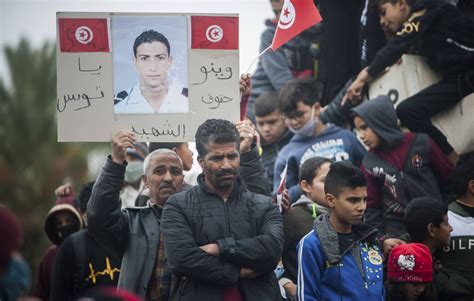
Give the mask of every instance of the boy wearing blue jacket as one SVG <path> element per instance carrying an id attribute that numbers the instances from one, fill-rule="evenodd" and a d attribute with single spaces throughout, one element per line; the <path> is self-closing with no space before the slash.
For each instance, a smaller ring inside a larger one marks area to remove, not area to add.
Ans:
<path id="1" fill-rule="evenodd" d="M 282 173 L 286 168 L 286 187 L 289 192 L 291 201 L 295 202 L 302 194 L 299 184 L 299 167 L 308 159 L 314 157 L 324 157 L 334 161 L 342 161 L 347 160 L 359 167 L 366 151 L 352 132 L 329 123 L 323 123 L 320 118 L 322 109 L 320 103 L 322 91 L 320 85 L 312 78 L 290 80 L 282 89 L 279 95 L 278 104 L 279 110 L 283 115 L 288 128 L 294 135 L 287 145 L 279 152 L 275 163 L 274 178 L 274 192 L 278 191 Z"/>
<path id="2" fill-rule="evenodd" d="M 330 214 L 323 214 L 316 219 L 312 231 L 302 238 L 298 247 L 298 301 L 319 300 L 384 300 L 382 255 L 376 239 L 377 230 L 361 221 L 366 208 L 367 192 L 365 175 L 357 168 L 345 162 L 337 162 L 332 164 L 325 180 L 325 189 L 326 199 L 330 209 Z"/>

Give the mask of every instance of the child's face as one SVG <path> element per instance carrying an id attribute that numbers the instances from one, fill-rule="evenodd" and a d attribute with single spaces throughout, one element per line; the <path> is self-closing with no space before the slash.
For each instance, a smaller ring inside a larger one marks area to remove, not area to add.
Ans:
<path id="1" fill-rule="evenodd" d="M 59 211 L 54 214 L 55 224 L 57 228 L 59 227 L 68 225 L 76 223 L 77 221 L 74 215 L 71 213 L 67 211 Z"/>
<path id="2" fill-rule="evenodd" d="M 439 243 L 440 247 L 449 246 L 451 238 L 450 232 L 451 233 L 453 229 L 449 223 L 447 215 L 444 215 L 443 220 L 440 224 L 441 225 L 437 226 L 433 225 L 432 228 L 433 238 Z"/>
<path id="3" fill-rule="evenodd" d="M 321 104 L 317 103 L 312 106 L 310 105 L 306 105 L 302 100 L 297 103 L 296 111 L 290 112 L 284 116 L 286 124 L 296 130 L 300 129 L 312 118 L 318 118 L 320 111 L 320 105 Z"/>
<path id="4" fill-rule="evenodd" d="M 331 194 L 326 194 L 326 199 L 331 210 L 331 215 L 334 214 L 338 222 L 343 225 L 354 225 L 360 223 L 362 219 L 367 206 L 367 187 L 363 187 L 349 188 L 344 188 L 337 198 Z"/>
<path id="5" fill-rule="evenodd" d="M 322 164 L 319 168 L 316 175 L 313 179 L 311 183 L 306 183 L 306 181 L 302 181 L 301 187 L 305 194 L 314 202 L 324 207 L 328 207 L 325 196 L 324 188 L 324 184 L 330 165 L 330 161 Z"/>
<path id="6" fill-rule="evenodd" d="M 363 119 L 357 116 L 354 119 L 354 124 L 357 130 L 357 132 L 360 138 L 363 142 L 369 149 L 374 149 L 381 145 L 381 140 L 377 134 L 367 125 Z"/>
<path id="7" fill-rule="evenodd" d="M 406 298 L 409 301 L 416 301 L 419 297 L 426 290 L 427 284 L 425 283 L 404 283 L 403 286 Z"/>
<path id="8" fill-rule="evenodd" d="M 378 12 L 380 20 L 380 24 L 383 29 L 389 33 L 394 34 L 399 31 L 403 23 L 408 19 L 409 12 L 408 8 L 404 0 L 398 0 L 395 4 L 387 2 L 378 6 Z"/>
<path id="9" fill-rule="evenodd" d="M 282 114 L 278 112 L 271 112 L 273 113 L 263 116 L 255 116 L 256 121 L 257 129 L 261 135 L 262 139 L 267 143 L 272 144 L 276 143 L 280 139 L 284 132 L 286 128 L 284 120 Z"/>

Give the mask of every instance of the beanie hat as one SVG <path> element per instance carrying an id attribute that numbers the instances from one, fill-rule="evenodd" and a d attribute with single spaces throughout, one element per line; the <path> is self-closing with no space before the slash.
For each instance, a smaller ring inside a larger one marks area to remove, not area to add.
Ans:
<path id="1" fill-rule="evenodd" d="M 56 227 L 55 219 L 54 217 L 58 212 L 63 211 L 70 212 L 75 219 L 77 223 L 78 230 L 83 229 L 84 225 L 82 218 L 76 205 L 76 198 L 72 195 L 68 195 L 63 197 L 58 197 L 55 202 L 55 204 L 50 210 L 47 215 L 44 228 L 47 235 L 49 239 L 52 243 L 59 246 L 63 239 L 59 236 Z"/>
<path id="2" fill-rule="evenodd" d="M 14 250 L 17 250 L 21 241 L 21 227 L 17 218 L 10 210 L 5 207 L 0 206 L 0 247 L 0 271 L 6 267 L 10 260 Z"/>
<path id="3" fill-rule="evenodd" d="M 389 256 L 388 269 L 388 279 L 392 282 L 431 282 L 433 275 L 433 266 L 431 253 L 425 245 L 417 243 L 413 243 L 409 244 L 405 244 L 399 245 L 393 248 Z"/>

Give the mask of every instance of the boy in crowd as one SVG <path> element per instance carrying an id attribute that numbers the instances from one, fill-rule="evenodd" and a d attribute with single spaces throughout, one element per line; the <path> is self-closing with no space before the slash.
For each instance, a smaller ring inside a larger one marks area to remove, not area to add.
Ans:
<path id="1" fill-rule="evenodd" d="M 458 8 L 446 1 L 406 0 L 375 0 L 383 29 L 388 32 L 396 33 L 396 37 L 388 42 L 378 53 L 370 65 L 361 71 L 346 93 L 345 100 L 349 99 L 353 102 L 360 102 L 364 85 L 377 76 L 387 67 L 395 63 L 406 52 L 410 49 L 426 58 L 428 63 L 434 70 L 442 75 L 441 80 L 410 97 L 398 105 L 397 114 L 403 124 L 412 131 L 426 133 L 437 143 L 453 164 L 457 162 L 458 156 L 443 134 L 431 123 L 431 117 L 453 106 L 463 98 L 474 91 L 474 26 L 474 20 L 462 15 Z"/>
<path id="2" fill-rule="evenodd" d="M 337 162 L 332 164 L 326 177 L 324 189 L 327 202 L 331 213 L 321 215 L 315 220 L 313 230 L 303 237 L 298 247 L 298 300 L 339 300 L 343 298 L 349 300 L 384 300 L 382 255 L 377 243 L 377 229 L 361 222 L 366 208 L 367 192 L 365 175 L 357 168 L 345 162 Z"/>
<path id="3" fill-rule="evenodd" d="M 365 156 L 361 168 L 366 176 L 368 182 L 367 186 L 368 196 L 366 217 L 365 221 L 378 228 L 381 234 L 385 234 L 386 238 L 397 237 L 406 232 L 404 218 L 406 207 L 410 200 L 417 197 L 427 196 L 440 202 L 444 199 L 442 192 L 448 187 L 452 170 L 451 164 L 439 148 L 426 134 L 418 133 L 403 133 L 398 126 L 396 113 L 391 102 L 387 96 L 379 96 L 352 109 L 354 116 L 354 124 L 362 141 L 370 150 Z"/>
<path id="4" fill-rule="evenodd" d="M 320 97 L 321 93 L 321 86 L 315 80 L 309 78 L 305 79 L 299 79 L 288 82 L 282 89 L 279 95 L 278 105 L 279 111 L 283 113 L 288 127 L 295 135 L 285 147 L 279 153 L 275 164 L 274 181 L 274 192 L 277 191 L 281 180 L 281 176 L 286 166 L 286 188 L 288 188 L 291 202 L 296 201 L 302 193 L 299 187 L 298 175 L 300 166 L 309 158 L 318 156 L 327 158 L 335 161 L 350 160 L 355 166 L 360 166 L 362 159 L 366 152 L 353 133 L 347 130 L 343 129 L 331 124 L 326 124 L 322 123 L 319 117 L 321 112 Z"/>
<path id="5" fill-rule="evenodd" d="M 254 111 L 257 129 L 261 137 L 262 159 L 264 166 L 269 178 L 270 187 L 273 187 L 274 169 L 276 159 L 278 154 L 283 147 L 288 144 L 293 135 L 287 128 L 283 116 L 277 109 L 278 97 L 278 92 L 265 92 L 255 100 Z"/>
<path id="6" fill-rule="evenodd" d="M 422 197 L 411 200 L 406 209 L 405 218 L 405 225 L 412 242 L 417 243 L 421 243 L 428 247 L 431 253 L 433 254 L 444 247 L 449 246 L 451 237 L 450 234 L 453 229 L 449 223 L 447 213 L 448 209 L 445 204 L 428 197 Z"/>
<path id="7" fill-rule="evenodd" d="M 45 252 L 39 265 L 37 275 L 37 284 L 34 296 L 42 300 L 49 300 L 50 298 L 51 289 L 54 267 L 58 251 L 61 244 L 67 237 L 83 228 L 84 228 L 84 223 L 77 207 L 75 197 L 71 195 L 56 198 L 55 204 L 49 211 L 45 220 L 44 230 L 52 244 Z"/>
<path id="8" fill-rule="evenodd" d="M 437 301 L 436 291 L 432 283 L 433 277 L 432 257 L 427 246 L 419 243 L 411 243 L 397 246 L 390 253 L 387 266 L 388 266 L 387 297 L 387 301 Z"/>
<path id="9" fill-rule="evenodd" d="M 474 300 L 474 193 L 474 158 L 471 154 L 470 158 L 464 161 L 461 159 L 453 174 L 453 179 L 457 200 L 448 206 L 448 217 L 453 229 L 451 236 L 451 243 L 436 255 L 442 264 L 436 279 L 439 296 L 439 300 Z"/>
<path id="10" fill-rule="evenodd" d="M 292 204 L 291 208 L 287 213 L 283 215 L 284 232 L 285 240 L 282 257 L 285 270 L 279 282 L 285 290 L 287 298 L 291 296 L 296 298 L 297 269 L 297 245 L 301 238 L 311 231 L 314 219 L 318 216 L 325 213 L 329 213 L 329 209 L 325 199 L 324 184 L 330 165 L 332 161 L 326 158 L 320 157 L 309 158 L 301 167 L 300 172 L 300 186 L 304 193 L 296 202 Z"/>

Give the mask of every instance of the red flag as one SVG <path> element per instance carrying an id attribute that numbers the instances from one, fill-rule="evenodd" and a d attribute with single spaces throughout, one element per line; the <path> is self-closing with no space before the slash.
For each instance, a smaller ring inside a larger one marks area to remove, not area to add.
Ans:
<path id="1" fill-rule="evenodd" d="M 109 52 L 108 24 L 106 18 L 96 19 L 74 19 L 58 18 L 59 36 L 60 48 L 61 52 Z"/>
<path id="2" fill-rule="evenodd" d="M 322 19 L 317 9 L 314 4 L 313 0 L 285 0 L 280 16 L 272 43 L 271 48 L 274 51 L 301 32 L 313 25 L 321 21 Z"/>
<path id="3" fill-rule="evenodd" d="M 191 16 L 191 49 L 215 49 L 238 50 L 238 17 L 225 17 L 203 16 Z"/>

